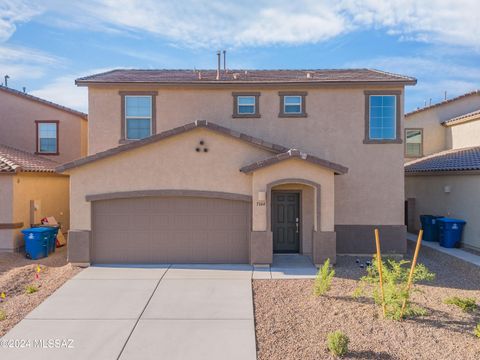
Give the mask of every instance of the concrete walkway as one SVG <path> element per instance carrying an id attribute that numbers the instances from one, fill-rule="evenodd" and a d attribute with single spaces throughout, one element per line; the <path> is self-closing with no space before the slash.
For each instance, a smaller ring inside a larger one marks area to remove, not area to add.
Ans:
<path id="1" fill-rule="evenodd" d="M 480 256 L 471 253 L 457 248 L 445 248 L 440 246 L 438 242 L 422 241 L 421 245 L 430 248 L 434 249 L 438 251 L 452 256 L 480 267 Z M 407 233 L 407 239 L 416 242 L 418 237 L 418 234 Z"/>
<path id="2" fill-rule="evenodd" d="M 166 266 L 93 267 L 87 268 L 65 284 L 31 313 L 0 340 L 0 356 L 1 360 L 14 359 L 92 359 L 119 359 L 123 360 L 138 359 L 232 359 L 256 360 L 255 336 L 251 280 L 253 273 L 252 267 L 247 265 L 164 265 Z"/>
<path id="3" fill-rule="evenodd" d="M 315 278 L 317 270 L 309 257 L 297 254 L 275 254 L 273 257 L 273 265 L 266 267 L 259 267 L 255 266 L 253 274 L 253 279 L 296 279 Z"/>

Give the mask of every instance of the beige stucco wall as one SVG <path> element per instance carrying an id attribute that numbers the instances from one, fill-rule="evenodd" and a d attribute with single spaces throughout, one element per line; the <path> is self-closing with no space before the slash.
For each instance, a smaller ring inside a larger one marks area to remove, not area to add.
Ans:
<path id="1" fill-rule="evenodd" d="M 270 152 L 257 148 L 238 140 L 203 129 L 196 129 L 189 132 L 111 157 L 71 170 L 71 229 L 91 230 L 90 218 L 91 214 L 90 203 L 85 200 L 85 195 L 127 191 L 165 189 L 183 189 L 227 192 L 247 195 L 251 195 L 251 180 L 249 176 L 239 172 L 240 167 L 272 155 Z M 196 152 L 195 148 L 199 146 L 200 139 L 204 141 L 209 152 Z"/>
<path id="2" fill-rule="evenodd" d="M 26 98 L 8 93 L 4 91 L 0 91 L 0 143 L 33 153 L 36 151 L 36 120 L 59 120 L 59 155 L 48 155 L 49 158 L 60 163 L 71 161 L 86 155 L 87 143 L 86 130 L 87 122 L 84 118 Z"/>
<path id="3" fill-rule="evenodd" d="M 464 123 L 447 127 L 446 131 L 447 133 L 447 144 L 448 148 L 455 149 L 476 146 L 480 146 L 480 119 L 478 120 Z"/>
<path id="4" fill-rule="evenodd" d="M 394 225 L 403 224 L 403 144 L 363 144 L 365 129 L 365 101 L 364 92 L 367 88 L 356 87 L 342 88 L 334 87 L 289 89 L 309 91 L 306 98 L 308 118 L 279 118 L 279 101 L 278 90 L 289 90 L 284 88 L 274 90 L 270 88 L 230 89 L 213 90 L 209 89 L 170 88 L 148 88 L 148 90 L 158 90 L 156 103 L 157 115 L 157 133 L 201 118 L 282 145 L 303 150 L 331 161 L 339 163 L 349 168 L 349 173 L 338 178 L 335 183 L 335 220 L 337 224 L 377 224 Z M 89 154 L 117 146 L 120 138 L 121 110 L 119 90 L 146 90 L 146 88 L 135 88 L 89 87 Z M 247 119 L 232 118 L 233 101 L 232 91 L 261 91 L 260 108 L 261 118 Z M 392 88 L 389 90 L 402 90 L 402 88 Z M 374 87 L 368 90 L 387 88 Z"/>
<path id="5" fill-rule="evenodd" d="M 455 101 L 412 114 L 405 118 L 405 128 L 423 128 L 423 152 L 424 156 L 430 155 L 441 151 L 449 149 L 448 129 L 441 125 L 442 122 L 461 115 L 480 109 L 480 94 L 459 99 Z M 414 160 L 406 157 L 406 161 Z"/>
<path id="6" fill-rule="evenodd" d="M 441 215 L 456 218 L 463 219 L 468 222 L 464 229 L 463 244 L 480 250 L 480 223 L 478 219 L 480 212 L 480 175 L 458 175 L 454 176 L 406 176 L 405 191 L 406 198 L 415 198 L 415 205 L 416 209 L 415 214 L 416 228 L 420 228 L 419 215 L 425 214 Z M 446 194 L 444 190 L 445 186 L 450 186 L 451 192 Z"/>
<path id="7" fill-rule="evenodd" d="M 13 223 L 13 183 L 14 175 L 0 175 L 0 224 L 9 224 Z M 12 250 L 12 235 L 14 230 L 10 229 L 0 229 L 0 251 Z"/>
<path id="8" fill-rule="evenodd" d="M 25 228 L 30 226 L 30 200 L 39 200 L 41 205 L 39 213 L 40 217 L 53 216 L 62 224 L 62 231 L 65 232 L 69 230 L 70 215 L 69 208 L 69 180 L 67 176 L 33 173 L 20 173 L 14 176 L 13 189 L 14 202 L 13 209 L 13 222 L 23 222 Z M 15 247 L 23 246 L 23 239 L 19 229 L 15 229 L 14 242 Z"/>

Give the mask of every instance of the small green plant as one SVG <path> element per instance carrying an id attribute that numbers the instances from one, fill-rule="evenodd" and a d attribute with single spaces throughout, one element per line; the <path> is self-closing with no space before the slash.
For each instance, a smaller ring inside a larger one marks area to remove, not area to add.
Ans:
<path id="1" fill-rule="evenodd" d="M 407 285 L 410 268 L 410 261 L 403 260 L 397 261 L 393 259 L 389 259 L 382 261 L 383 277 L 383 285 L 385 298 L 386 318 L 394 320 L 402 320 L 402 305 L 406 299 L 406 305 L 403 317 L 408 317 L 423 316 L 427 314 L 425 309 L 418 307 L 412 307 L 409 301 L 409 293 L 407 290 Z M 352 296 L 357 297 L 362 295 L 367 287 L 373 290 L 371 294 L 376 304 L 381 305 L 382 301 L 381 295 L 378 269 L 376 256 L 374 257 L 371 266 L 367 267 L 367 274 L 360 279 L 360 284 L 354 292 Z M 413 274 L 412 285 L 419 281 L 431 281 L 435 278 L 435 274 L 431 272 L 422 264 L 417 264 Z M 415 291 L 414 286 L 411 290 Z"/>
<path id="2" fill-rule="evenodd" d="M 330 290 L 332 280 L 335 274 L 335 272 L 332 268 L 330 264 L 330 259 L 327 259 L 317 273 L 314 285 L 314 295 L 319 296 L 323 295 Z"/>
<path id="3" fill-rule="evenodd" d="M 6 319 L 6 314 L 5 310 L 1 309 L 0 310 L 0 321 L 2 321 Z"/>
<path id="4" fill-rule="evenodd" d="M 474 329 L 474 331 L 473 331 L 475 336 L 479 338 L 480 338 L 480 323 L 478 323 Z"/>
<path id="5" fill-rule="evenodd" d="M 341 331 L 337 330 L 337 331 L 329 333 L 327 336 L 327 347 L 331 353 L 335 356 L 341 357 L 347 354 L 348 350 L 349 339 L 348 336 Z"/>
<path id="6" fill-rule="evenodd" d="M 32 285 L 27 285 L 25 290 L 27 294 L 32 294 L 38 291 L 39 290 L 36 286 L 31 284 Z"/>
<path id="7" fill-rule="evenodd" d="M 454 305 L 460 308 L 465 312 L 472 312 L 476 310 L 477 306 L 476 302 L 474 298 L 462 298 L 454 296 L 455 297 L 448 298 L 444 300 L 444 304 Z"/>

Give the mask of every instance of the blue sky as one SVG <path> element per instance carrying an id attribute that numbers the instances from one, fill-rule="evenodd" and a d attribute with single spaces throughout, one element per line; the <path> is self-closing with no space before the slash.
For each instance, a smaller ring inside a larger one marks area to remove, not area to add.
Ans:
<path id="1" fill-rule="evenodd" d="M 406 89 L 406 110 L 410 111 L 427 103 L 442 101 L 445 90 L 449 98 L 480 87 L 480 2 L 475 0 L 300 0 L 295 2 L 280 0 L 209 1 L 189 0 L 166 1 L 102 0 L 67 1 L 57 0 L 0 0 L 0 83 L 6 73 L 10 76 L 9 85 L 20 90 L 24 85 L 29 93 L 84 111 L 87 109 L 86 89 L 74 87 L 74 78 L 115 68 L 214 68 L 216 63 L 215 53 L 217 49 L 227 49 L 227 65 L 231 68 L 265 69 L 272 68 L 332 68 L 369 67 L 416 77 L 419 83 Z"/>

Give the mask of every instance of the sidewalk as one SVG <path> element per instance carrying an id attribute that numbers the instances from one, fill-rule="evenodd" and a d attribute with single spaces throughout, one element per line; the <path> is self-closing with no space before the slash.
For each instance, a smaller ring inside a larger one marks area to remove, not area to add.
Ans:
<path id="1" fill-rule="evenodd" d="M 455 257 L 472 264 L 480 267 L 480 256 L 470 253 L 461 249 L 455 248 L 445 248 L 440 246 L 438 242 L 422 241 L 422 246 L 424 246 Z M 416 242 L 418 236 L 417 234 L 407 233 L 407 240 L 411 241 Z"/>

